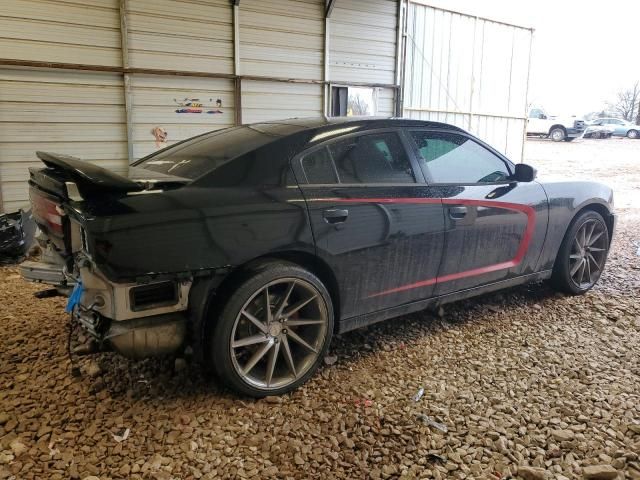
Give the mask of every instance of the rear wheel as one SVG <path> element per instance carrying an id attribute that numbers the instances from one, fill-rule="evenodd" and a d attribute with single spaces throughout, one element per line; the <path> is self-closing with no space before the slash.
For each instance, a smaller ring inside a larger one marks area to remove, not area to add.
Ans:
<path id="1" fill-rule="evenodd" d="M 563 127 L 554 127 L 549 131 L 549 136 L 554 142 L 558 142 L 563 141 L 566 137 L 566 133 Z"/>
<path id="2" fill-rule="evenodd" d="M 555 261 L 552 277 L 552 284 L 558 289 L 571 294 L 583 294 L 592 288 L 597 282 L 604 268 L 609 248 L 609 236 L 607 227 L 602 216 L 594 211 L 585 211 L 572 222 L 566 233 Z"/>
<path id="3" fill-rule="evenodd" d="M 280 394 L 293 390 L 309 379 L 317 369 L 329 346 L 333 329 L 333 310 L 330 296 L 321 281 L 310 272 L 294 264 L 275 262 L 269 262 L 251 271 L 248 280 L 241 283 L 226 303 L 209 338 L 209 356 L 218 375 L 227 385 L 239 393 L 255 397 Z"/>
<path id="4" fill-rule="evenodd" d="M 636 130 L 629 130 L 627 133 L 627 137 L 633 139 L 635 139 L 639 137 L 640 136 L 638 131 Z"/>

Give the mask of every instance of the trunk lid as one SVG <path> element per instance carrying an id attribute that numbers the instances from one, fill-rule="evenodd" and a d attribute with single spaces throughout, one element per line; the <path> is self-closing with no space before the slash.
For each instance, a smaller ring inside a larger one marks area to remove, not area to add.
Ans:
<path id="1" fill-rule="evenodd" d="M 131 178 L 124 177 L 99 166 L 72 156 L 39 151 L 35 154 L 44 164 L 46 168 L 30 168 L 29 193 L 34 218 L 39 227 L 63 256 L 71 252 L 70 223 L 65 206 L 72 203 L 75 211 L 82 211 L 81 202 L 95 200 L 103 202 L 116 199 L 125 195 L 151 189 L 173 188 L 186 184 L 188 180 L 142 169 L 131 169 Z"/>

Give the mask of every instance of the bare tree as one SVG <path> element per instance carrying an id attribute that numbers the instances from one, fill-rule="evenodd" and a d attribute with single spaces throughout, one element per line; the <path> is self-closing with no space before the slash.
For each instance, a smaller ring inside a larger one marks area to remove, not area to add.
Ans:
<path id="1" fill-rule="evenodd" d="M 636 82 L 632 88 L 619 92 L 617 96 L 616 102 L 610 105 L 610 109 L 626 120 L 631 122 L 640 120 L 640 82 Z"/>
<path id="2" fill-rule="evenodd" d="M 356 93 L 355 95 L 350 95 L 348 99 L 348 108 L 354 116 L 358 116 L 363 115 L 365 116 L 370 114 L 369 110 L 369 106 L 365 99 Z"/>

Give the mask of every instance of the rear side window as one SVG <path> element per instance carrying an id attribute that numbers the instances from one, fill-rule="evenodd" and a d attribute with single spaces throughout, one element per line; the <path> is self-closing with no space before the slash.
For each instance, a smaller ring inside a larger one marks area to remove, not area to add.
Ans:
<path id="1" fill-rule="evenodd" d="M 302 162 L 302 166 L 308 183 L 313 184 L 332 184 L 337 183 L 337 175 L 329 151 L 326 146 L 303 157 Z"/>
<path id="2" fill-rule="evenodd" d="M 351 184 L 358 183 L 415 183 L 415 179 L 409 158 L 397 134 L 392 132 L 357 136 L 338 141 L 304 156 L 301 163 L 308 182 L 320 184 L 335 183 Z"/>
<path id="3" fill-rule="evenodd" d="M 433 183 L 461 183 L 466 184 L 502 182 L 510 176 L 510 171 L 506 163 L 499 157 L 468 137 L 459 134 L 442 132 L 412 131 L 411 136 L 415 142 L 419 151 L 421 159 L 429 173 Z"/>
<path id="4" fill-rule="evenodd" d="M 383 133 L 358 136 L 339 141 L 329 146 L 330 151 L 338 173 L 340 183 L 416 183 L 409 158 L 397 134 L 392 132 Z"/>

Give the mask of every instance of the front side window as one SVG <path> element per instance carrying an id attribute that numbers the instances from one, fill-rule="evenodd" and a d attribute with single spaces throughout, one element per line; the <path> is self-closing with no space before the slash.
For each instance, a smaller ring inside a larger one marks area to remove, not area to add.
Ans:
<path id="1" fill-rule="evenodd" d="M 458 183 L 469 184 L 503 182 L 510 176 L 510 171 L 506 163 L 496 155 L 468 137 L 456 133 L 440 132 L 412 131 L 411 136 L 415 142 L 420 154 L 420 156 L 434 183 Z"/>
<path id="2" fill-rule="evenodd" d="M 544 115 L 542 110 L 538 109 L 533 109 L 530 111 L 529 118 L 533 118 L 537 119 L 542 118 L 543 114 Z"/>

